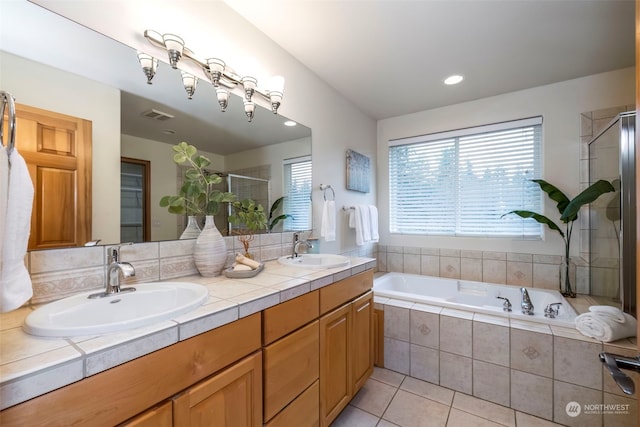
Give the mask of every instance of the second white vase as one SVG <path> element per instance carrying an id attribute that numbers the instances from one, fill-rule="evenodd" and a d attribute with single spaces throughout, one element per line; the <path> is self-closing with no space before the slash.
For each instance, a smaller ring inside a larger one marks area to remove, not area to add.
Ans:
<path id="1" fill-rule="evenodd" d="M 186 227 L 180 237 L 180 239 L 195 239 L 200 235 L 201 231 L 200 227 L 198 225 L 196 216 L 188 216 L 188 222 Z"/>
<path id="2" fill-rule="evenodd" d="M 199 272 L 202 276 L 209 277 L 220 275 L 226 263 L 227 255 L 227 246 L 224 238 L 215 226 L 213 216 L 206 216 L 205 224 L 200 234 L 196 240 L 194 250 L 194 261 Z"/>

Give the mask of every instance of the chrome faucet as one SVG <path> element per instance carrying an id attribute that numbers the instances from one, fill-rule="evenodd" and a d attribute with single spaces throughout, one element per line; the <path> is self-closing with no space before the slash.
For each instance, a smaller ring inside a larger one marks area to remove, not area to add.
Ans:
<path id="1" fill-rule="evenodd" d="M 544 312 L 545 317 L 551 318 L 555 318 L 558 314 L 559 313 L 559 309 L 562 304 L 561 302 L 556 302 L 558 303 L 553 303 L 549 304 L 545 307 Z"/>
<path id="2" fill-rule="evenodd" d="M 511 312 L 512 310 L 512 305 L 509 300 L 509 299 L 505 297 L 498 296 L 495 298 L 499 299 L 504 300 L 503 305 L 503 311 L 507 312 Z"/>
<path id="3" fill-rule="evenodd" d="M 89 298 L 100 298 L 115 295 L 124 292 L 132 292 L 137 289 L 133 287 L 121 288 L 120 279 L 120 274 L 124 278 L 132 277 L 135 276 L 135 270 L 132 264 L 128 262 L 120 262 L 120 247 L 126 245 L 130 245 L 133 243 L 125 243 L 127 244 L 110 247 L 109 251 L 106 288 L 104 292 L 97 293 L 89 295 Z"/>
<path id="4" fill-rule="evenodd" d="M 534 306 L 529 296 L 528 291 L 523 286 L 521 289 L 521 297 L 522 295 L 521 304 L 521 310 L 523 314 L 532 315 L 534 314 Z"/>
<path id="5" fill-rule="evenodd" d="M 291 258 L 293 259 L 298 257 L 299 255 L 298 251 L 299 251 L 300 246 L 304 246 L 306 251 L 313 247 L 312 244 L 305 240 L 300 239 L 299 233 L 294 233 L 293 236 L 293 244 Z"/>

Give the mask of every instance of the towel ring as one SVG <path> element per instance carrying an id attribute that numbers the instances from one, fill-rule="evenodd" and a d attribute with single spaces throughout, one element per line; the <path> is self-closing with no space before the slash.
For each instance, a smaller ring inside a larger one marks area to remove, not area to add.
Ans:
<path id="1" fill-rule="evenodd" d="M 4 91 L 0 91 L 1 102 L 0 107 L 0 144 L 6 147 L 9 155 L 15 146 L 15 134 L 16 122 L 15 103 L 13 97 L 8 93 Z M 9 107 L 9 111 L 8 115 L 9 125 L 9 139 L 8 144 L 4 144 L 4 116 L 5 108 L 8 103 Z"/>
<path id="2" fill-rule="evenodd" d="M 320 189 L 323 190 L 323 197 L 326 202 L 327 200 L 327 190 L 331 190 L 332 195 L 332 199 L 329 200 L 335 200 L 335 192 L 331 185 L 320 184 Z"/>

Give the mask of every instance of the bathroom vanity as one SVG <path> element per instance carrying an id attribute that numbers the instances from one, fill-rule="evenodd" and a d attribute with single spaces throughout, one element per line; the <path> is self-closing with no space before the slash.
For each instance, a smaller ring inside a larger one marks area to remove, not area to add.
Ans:
<path id="1" fill-rule="evenodd" d="M 187 426 L 207 425 L 226 426 L 328 426 L 362 386 L 373 370 L 373 268 L 376 264 L 369 259 L 361 259 L 347 268 L 313 273 L 318 285 L 295 297 L 268 307 L 93 375 L 88 375 L 74 383 L 10 407 L 0 413 L 0 422 L 3 426 L 68 425 Z"/>

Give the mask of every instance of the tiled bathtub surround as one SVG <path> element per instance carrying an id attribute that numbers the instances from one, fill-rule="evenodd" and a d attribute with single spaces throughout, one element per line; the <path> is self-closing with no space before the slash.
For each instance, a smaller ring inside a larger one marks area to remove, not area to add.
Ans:
<path id="1" fill-rule="evenodd" d="M 625 397 L 599 361 L 598 354 L 603 351 L 632 355 L 636 350 L 635 339 L 606 344 L 585 337 L 573 329 L 515 320 L 452 309 L 376 297 L 375 302 L 376 308 L 384 310 L 384 360 L 385 368 L 422 380 L 529 414 L 569 426 L 635 426 L 637 418 L 637 399 Z M 622 413 L 606 413 L 597 410 L 574 417 L 568 416 L 565 408 L 572 400 L 583 405 L 614 403 L 625 405 Z"/>
<path id="2" fill-rule="evenodd" d="M 34 293 L 31 303 L 38 304 L 49 302 L 82 292 L 106 287 L 107 250 L 110 246 L 73 248 L 35 251 L 27 253 L 25 261 L 31 276 Z M 170 279 L 198 274 L 192 255 L 195 240 L 176 240 L 144 243 L 121 247 L 121 261 L 133 263 L 136 271 L 136 276 L 128 279 L 124 283 L 139 283 Z M 293 233 L 257 234 L 249 249 L 257 260 L 268 261 L 290 253 L 291 249 Z M 228 250 L 228 265 L 232 264 L 235 253 L 244 251 L 236 236 L 225 237 Z M 347 252 L 342 255 L 374 257 L 375 246 L 372 245 Z"/>
<path id="3" fill-rule="evenodd" d="M 399 272 L 457 279 L 557 290 L 560 284 L 562 256 L 518 253 L 432 248 L 409 247 L 377 245 L 378 272 Z M 571 258 L 570 275 L 573 287 L 580 293 L 588 293 L 588 267 L 581 258 Z"/>

